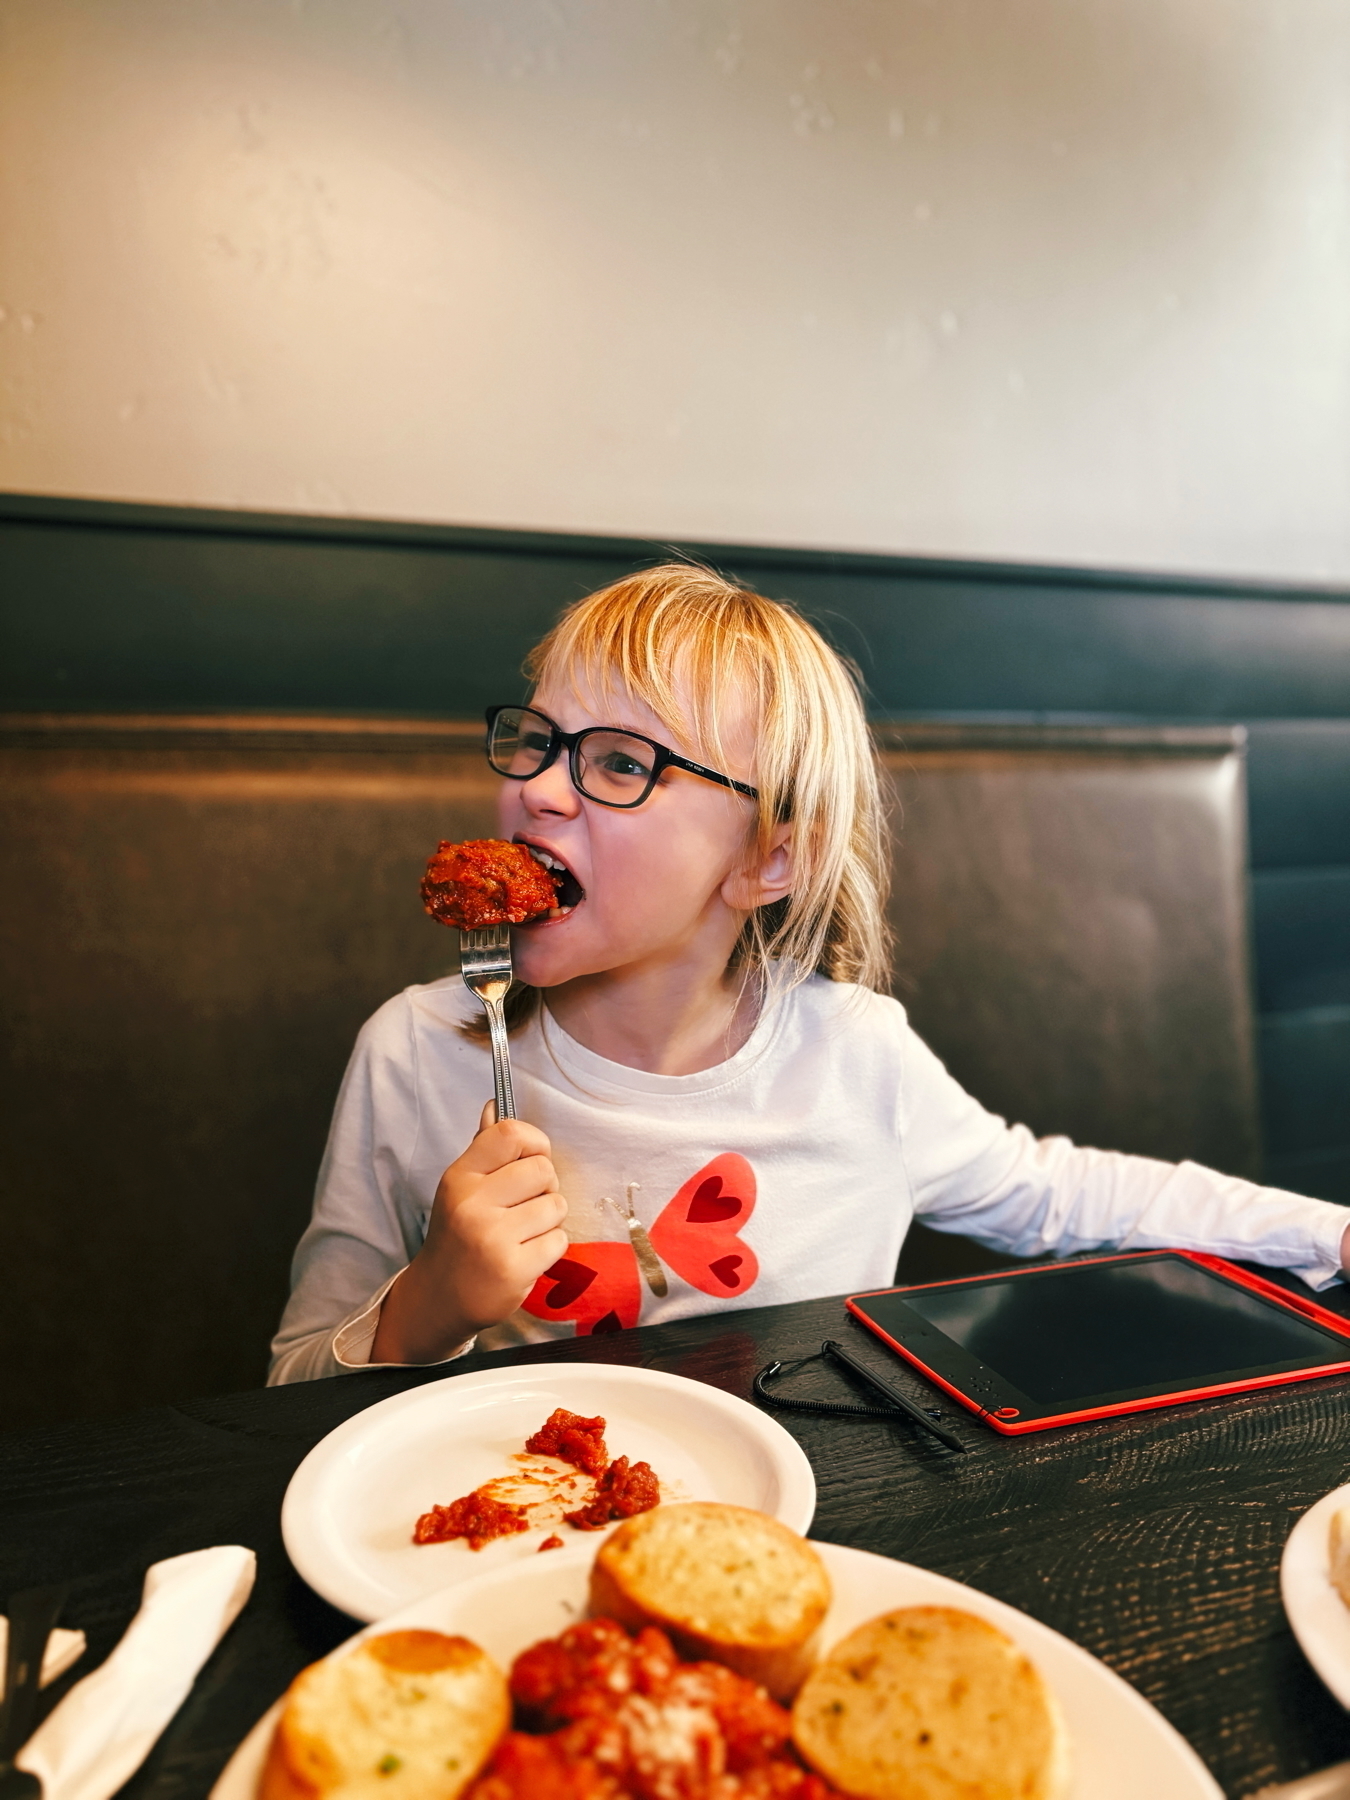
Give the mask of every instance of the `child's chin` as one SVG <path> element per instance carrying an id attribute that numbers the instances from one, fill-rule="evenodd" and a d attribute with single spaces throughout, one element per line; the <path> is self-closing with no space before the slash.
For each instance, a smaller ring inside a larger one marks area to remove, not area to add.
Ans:
<path id="1" fill-rule="evenodd" d="M 520 929 L 513 934 L 513 968 L 516 978 L 532 986 L 549 987 L 568 980 L 578 972 L 578 958 L 558 927 L 566 925 L 566 920 L 541 922 L 537 925 Z"/>

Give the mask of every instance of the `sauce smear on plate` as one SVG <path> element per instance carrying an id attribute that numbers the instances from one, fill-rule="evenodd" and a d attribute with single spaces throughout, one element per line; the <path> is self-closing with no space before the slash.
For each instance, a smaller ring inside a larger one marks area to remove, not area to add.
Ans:
<path id="1" fill-rule="evenodd" d="M 446 1505 L 435 1505 L 417 1519 L 412 1539 L 418 1544 L 441 1543 L 464 1537 L 474 1552 L 499 1538 L 527 1531 L 534 1525 L 564 1521 L 576 1529 L 591 1531 L 658 1506 L 661 1499 L 660 1481 L 649 1464 L 620 1457 L 611 1462 L 604 1436 L 605 1418 L 585 1417 L 559 1407 L 526 1442 L 524 1463 L 532 1456 L 557 1458 L 577 1471 L 577 1475 L 539 1472 L 495 1479 Z M 594 1477 L 594 1485 L 579 1506 L 566 1510 L 569 1501 L 579 1498 L 575 1487 L 581 1476 Z M 503 1497 L 503 1490 L 515 1497 L 526 1484 L 544 1490 L 532 1501 Z M 556 1534 L 539 1548 L 563 1547 Z"/>

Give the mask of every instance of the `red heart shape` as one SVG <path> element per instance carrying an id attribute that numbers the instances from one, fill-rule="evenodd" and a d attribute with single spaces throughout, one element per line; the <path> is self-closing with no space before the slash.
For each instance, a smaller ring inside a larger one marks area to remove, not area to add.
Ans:
<path id="1" fill-rule="evenodd" d="M 689 1223 L 709 1223 L 718 1222 L 740 1215 L 744 1204 L 739 1197 L 723 1191 L 723 1180 L 719 1175 L 702 1181 L 687 1207 L 685 1215 Z"/>
<path id="2" fill-rule="evenodd" d="M 758 1264 L 752 1249 L 735 1233 L 735 1226 L 748 1220 L 755 1206 L 757 1186 L 753 1169 L 745 1158 L 735 1153 L 722 1153 L 691 1177 L 663 1210 L 648 1232 L 656 1252 L 686 1281 L 703 1292 L 719 1297 L 747 1291 L 758 1279 Z"/>
<path id="3" fill-rule="evenodd" d="M 727 1289 L 737 1289 L 740 1285 L 740 1278 L 736 1271 L 742 1266 L 743 1258 L 738 1255 L 728 1255 L 718 1259 L 709 1265 L 710 1271 Z"/>
<path id="4" fill-rule="evenodd" d="M 640 1312 L 641 1294 L 636 1260 L 631 1243 L 594 1242 L 570 1244 L 566 1253 L 539 1278 L 524 1302 L 524 1310 L 541 1319 L 575 1320 L 577 1336 L 636 1326 Z"/>
<path id="5" fill-rule="evenodd" d="M 555 1282 L 543 1302 L 550 1312 L 564 1313 L 596 1279 L 596 1270 L 568 1257 L 563 1257 L 547 1270 L 543 1279 Z"/>

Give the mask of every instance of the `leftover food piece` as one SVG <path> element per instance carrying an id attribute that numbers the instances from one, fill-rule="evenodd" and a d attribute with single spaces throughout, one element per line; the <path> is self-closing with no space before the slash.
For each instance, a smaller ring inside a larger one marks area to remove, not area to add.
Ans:
<path id="1" fill-rule="evenodd" d="M 598 1475 L 607 1468 L 609 1457 L 603 1434 L 607 1423 L 603 1417 L 588 1418 L 558 1407 L 539 1430 L 525 1441 L 526 1452 L 555 1456 L 588 1474 Z"/>
<path id="2" fill-rule="evenodd" d="M 519 924 L 553 910 L 557 903 L 556 877 L 523 846 L 500 840 L 470 840 L 458 843 L 442 841 L 428 863 L 419 888 L 426 912 L 443 924 L 465 930 L 507 923 Z"/>
<path id="3" fill-rule="evenodd" d="M 468 1540 L 470 1549 L 477 1551 L 490 1541 L 529 1530 L 529 1521 L 526 1508 L 501 1502 L 481 1488 L 444 1505 L 435 1505 L 417 1519 L 413 1542 L 420 1544 L 450 1541 L 462 1537 Z"/>
<path id="4" fill-rule="evenodd" d="M 1331 1517 L 1329 1536 L 1329 1561 L 1331 1581 L 1345 1603 L 1350 1607 L 1350 1505 L 1338 1509 Z"/>
<path id="5" fill-rule="evenodd" d="M 789 1742 L 790 1716 L 758 1686 L 717 1663 L 680 1661 L 667 1635 L 649 1626 L 633 1638 L 612 1619 L 587 1620 L 524 1652 L 513 1665 L 511 1684 L 518 1728 L 504 1737 L 471 1794 L 471 1800 L 664 1800 L 830 1800 L 827 1783 L 801 1766 Z"/>
<path id="6" fill-rule="evenodd" d="M 783 1699 L 793 1695 L 815 1660 L 821 1626 L 832 1596 L 828 1575 L 813 1546 L 773 1518 L 747 1508 L 697 1501 L 645 1511 L 621 1525 L 599 1549 L 591 1575 L 591 1612 L 614 1618 L 634 1631 L 651 1624 L 668 1633 L 682 1654 L 721 1662 Z"/>
<path id="7" fill-rule="evenodd" d="M 628 1457 L 619 1457 L 598 1477 L 592 1499 L 578 1509 L 564 1514 L 565 1521 L 580 1530 L 597 1530 L 616 1520 L 626 1519 L 658 1507 L 661 1498 L 659 1481 L 648 1463 L 643 1461 L 630 1465 Z"/>
<path id="8" fill-rule="evenodd" d="M 413 1537 L 417 1544 L 441 1543 L 464 1537 L 475 1552 L 495 1539 L 523 1532 L 534 1526 L 565 1522 L 580 1530 L 596 1530 L 660 1505 L 660 1482 L 649 1464 L 620 1457 L 611 1465 L 604 1437 L 605 1418 L 580 1416 L 559 1407 L 525 1443 L 525 1455 L 513 1459 L 527 1465 L 534 1456 L 552 1457 L 570 1464 L 579 1473 L 566 1476 L 535 1463 L 530 1471 L 497 1478 L 446 1505 L 434 1505 L 416 1521 Z M 571 1510 L 564 1509 L 578 1498 L 577 1485 L 582 1476 L 596 1477 L 590 1494 Z M 528 1487 L 541 1491 L 523 1500 L 513 1497 Z M 539 1548 L 562 1547 L 562 1540 L 555 1536 Z"/>
<path id="9" fill-rule="evenodd" d="M 552 1534 L 541 1542 L 538 1548 L 540 1552 L 558 1549 L 564 1547 L 563 1539 L 556 1534 Z"/>
<path id="10" fill-rule="evenodd" d="M 366 1639 L 348 1654 L 326 1659 L 304 1670 L 291 1685 L 269 1749 L 259 1788 L 259 1800 L 362 1800 L 376 1792 L 393 1800 L 458 1800 L 510 1724 L 510 1701 L 505 1676 L 480 1648 L 465 1638 L 421 1630 L 404 1630 Z"/>
<path id="11" fill-rule="evenodd" d="M 1003 1632 L 974 1614 L 946 1607 L 911 1607 L 888 1613 L 864 1625 L 837 1644 L 805 1680 L 792 1709 L 792 1740 L 807 1763 L 835 1786 L 862 1800 L 950 1800 L 953 1795 L 979 1795 L 982 1800 L 1055 1800 L 1065 1792 L 1068 1772 L 1067 1740 L 1056 1702 L 1034 1665 Z"/>

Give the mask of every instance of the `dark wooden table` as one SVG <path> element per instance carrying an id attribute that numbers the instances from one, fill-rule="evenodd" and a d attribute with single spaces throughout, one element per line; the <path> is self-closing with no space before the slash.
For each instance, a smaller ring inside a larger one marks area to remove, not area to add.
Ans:
<path id="1" fill-rule="evenodd" d="M 808 1453 L 820 1488 L 814 1536 L 916 1562 L 1013 1604 L 1084 1645 L 1137 1687 L 1190 1740 L 1232 1797 L 1350 1756 L 1350 1721 L 1309 1668 L 1286 1625 L 1276 1586 L 1281 1546 L 1299 1513 L 1350 1475 L 1350 1378 L 1338 1378 L 1008 1440 L 946 1405 L 943 1414 L 972 1451 L 964 1457 L 889 1421 L 778 1414 Z M 360 1409 L 428 1378 L 415 1373 L 377 1373 L 152 1409 L 114 1421 L 0 1438 L 0 1596 L 37 1581 L 73 1580 L 64 1622 L 87 1630 L 91 1654 L 48 1693 L 52 1702 L 111 1649 L 136 1609 L 143 1570 L 154 1560 L 214 1543 L 236 1542 L 255 1548 L 260 1566 L 254 1596 L 143 1769 L 123 1791 L 139 1800 L 205 1796 L 232 1749 L 298 1670 L 351 1633 L 353 1623 L 318 1599 L 289 1567 L 278 1530 L 282 1494 L 297 1463 L 322 1436 Z M 757 1367 L 817 1350 L 823 1336 L 841 1337 L 894 1371 L 887 1354 L 830 1300 L 744 1312 L 463 1361 L 461 1372 L 506 1362 L 590 1360 L 662 1368 L 747 1397 Z M 788 1391 L 820 1398 L 856 1398 L 840 1373 L 810 1364 Z M 933 1405 L 932 1389 L 901 1375 L 915 1396 Z M 1350 1315 L 1350 1292 L 1331 1302 Z"/>

